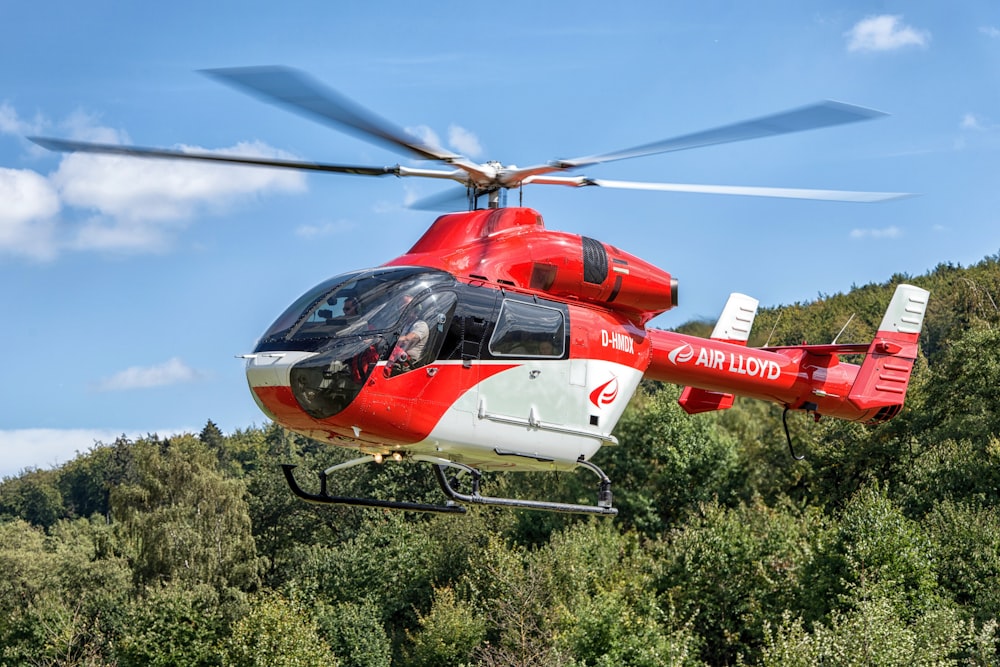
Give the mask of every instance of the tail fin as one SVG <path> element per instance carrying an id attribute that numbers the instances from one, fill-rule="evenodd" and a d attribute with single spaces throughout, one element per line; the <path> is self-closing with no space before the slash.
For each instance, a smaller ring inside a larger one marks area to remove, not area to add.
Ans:
<path id="1" fill-rule="evenodd" d="M 732 293 L 729 298 L 711 335 L 710 339 L 746 346 L 759 303 L 756 299 L 740 293 Z M 733 406 L 734 394 L 710 391 L 689 387 L 684 387 L 678 402 L 688 414 L 727 409 Z"/>
<path id="2" fill-rule="evenodd" d="M 874 340 L 870 345 L 848 397 L 849 402 L 861 410 L 878 410 L 868 421 L 875 424 L 890 419 L 902 408 L 914 362 L 918 355 L 918 340 L 927 306 L 929 294 L 927 290 L 907 284 L 902 284 L 897 287 Z"/>

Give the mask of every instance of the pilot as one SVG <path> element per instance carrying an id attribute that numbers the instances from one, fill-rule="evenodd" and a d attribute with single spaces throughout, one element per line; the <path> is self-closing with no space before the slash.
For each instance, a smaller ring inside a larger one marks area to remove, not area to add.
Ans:
<path id="1" fill-rule="evenodd" d="M 352 296 L 345 298 L 343 309 L 343 313 L 345 317 L 356 317 L 359 313 L 359 305 L 357 299 Z"/>
<path id="2" fill-rule="evenodd" d="M 393 368 L 393 372 L 399 372 L 417 367 L 420 363 L 429 335 L 429 328 L 425 321 L 417 315 L 416 319 L 408 326 L 403 334 L 397 339 L 396 346 L 390 358 L 390 364 Z M 403 300 L 403 308 L 409 305 L 414 297 L 406 295 Z"/>
<path id="3" fill-rule="evenodd" d="M 429 336 L 429 328 L 425 321 L 418 316 L 409 326 L 406 331 L 397 341 L 397 345 L 403 349 L 408 355 L 410 367 L 415 366 L 419 361 L 422 355 Z M 404 299 L 404 308 L 412 301 L 413 296 L 407 295 Z"/>

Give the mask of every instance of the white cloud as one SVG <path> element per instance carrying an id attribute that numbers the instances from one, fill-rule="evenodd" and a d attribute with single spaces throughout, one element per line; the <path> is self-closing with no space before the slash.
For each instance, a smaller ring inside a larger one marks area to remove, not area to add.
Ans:
<path id="1" fill-rule="evenodd" d="M 979 28 L 980 32 L 991 38 L 1000 38 L 1000 29 L 994 26 L 983 26 Z"/>
<path id="2" fill-rule="evenodd" d="M 871 239 L 875 240 L 888 239 L 894 239 L 902 236 L 902 230 L 894 225 L 886 228 L 854 229 L 850 232 L 850 238 L 858 240 L 863 239 Z"/>
<path id="3" fill-rule="evenodd" d="M 201 378 L 202 374 L 189 366 L 179 358 L 175 357 L 161 364 L 146 367 L 134 366 L 101 380 L 95 388 L 99 391 L 119 391 L 152 388 L 196 381 Z"/>
<path id="4" fill-rule="evenodd" d="M 425 125 L 418 125 L 420 126 L 409 127 L 405 128 L 407 132 L 425 144 L 434 148 L 438 148 L 442 145 L 439 136 L 429 127 Z"/>
<path id="5" fill-rule="evenodd" d="M 306 190 L 304 174 L 295 171 L 249 167 L 237 167 L 189 161 L 142 159 L 117 156 L 74 153 L 64 157 L 58 169 L 49 177 L 66 206 L 94 212 L 89 221 L 77 227 L 78 233 L 68 245 L 78 250 L 145 252 L 163 251 L 180 228 L 184 228 L 197 214 L 223 211 L 239 202 L 263 193 L 278 192 L 300 192 Z M 215 150 L 181 146 L 180 151 L 265 157 L 290 157 L 283 153 L 258 142 L 243 143 L 228 148 Z"/>
<path id="6" fill-rule="evenodd" d="M 137 158 L 79 153 L 65 154 L 56 170 L 47 176 L 31 170 L 0 169 L 0 252 L 48 260 L 67 249 L 91 251 L 161 252 L 170 247 L 173 238 L 198 215 L 223 211 L 262 194 L 305 192 L 305 174 L 294 170 L 209 164 L 204 162 Z M 100 125 L 94 117 L 78 111 L 58 124 L 62 133 L 78 140 L 115 144 L 130 143 L 126 133 Z M 53 124 L 39 117 L 29 121 L 22 118 L 9 103 L 0 103 L 0 134 L 39 134 Z M 294 157 L 260 142 L 242 142 L 230 147 L 217 150 L 180 146 L 181 151 L 288 159 Z"/>
<path id="7" fill-rule="evenodd" d="M 180 160 L 139 159 L 131 157 L 74 153 L 66 156 L 51 178 L 65 203 L 72 206 L 96 210 L 101 214 L 119 220 L 150 222 L 186 219 L 203 209 L 224 208 L 239 197 L 270 191 L 300 192 L 305 189 L 304 175 L 297 171 L 248 167 L 238 167 Z M 184 146 L 177 147 L 183 152 L 199 152 L 215 154 L 231 154 L 255 157 L 289 157 L 259 142 L 243 143 L 227 148 L 215 150 Z"/>
<path id="8" fill-rule="evenodd" d="M 844 35 L 848 37 L 848 52 L 881 51 L 892 51 L 908 46 L 926 47 L 930 40 L 930 31 L 920 30 L 902 23 L 902 15 L 880 15 L 867 17 L 856 24 Z"/>
<path id="9" fill-rule="evenodd" d="M 960 129 L 976 130 L 980 130 L 984 129 L 983 124 L 979 117 L 972 113 L 965 113 L 960 122 Z"/>
<path id="10" fill-rule="evenodd" d="M 14 476 L 28 468 L 44 468 L 61 465 L 75 458 L 77 454 L 87 452 L 97 443 L 111 444 L 122 435 L 134 440 L 155 432 L 162 437 L 168 437 L 182 433 L 195 433 L 199 430 L 187 429 L 156 429 L 146 432 L 127 432 L 123 430 L 107 429 L 51 429 L 35 428 L 31 429 L 0 430 L 0 478 Z"/>
<path id="11" fill-rule="evenodd" d="M 462 155 L 473 158 L 479 157 L 483 150 L 477 136 L 469 130 L 455 124 L 449 125 L 449 146 Z"/>
<path id="12" fill-rule="evenodd" d="M 475 157 L 482 153 L 482 147 L 476 135 L 470 131 L 456 124 L 451 124 L 448 129 L 448 146 L 453 150 L 464 156 Z M 434 130 L 425 125 L 420 125 L 406 128 L 406 131 L 428 146 L 446 152 L 441 148 L 443 145 L 439 136 Z"/>
<path id="13" fill-rule="evenodd" d="M 253 167 L 238 167 L 189 161 L 145 159 L 82 153 L 72 153 L 64 158 L 58 169 L 50 178 L 66 206 L 92 211 L 94 215 L 77 227 L 75 238 L 69 244 L 73 249 L 125 252 L 161 252 L 169 246 L 173 237 L 197 215 L 222 211 L 258 195 L 273 192 L 303 192 L 306 188 L 304 174 L 296 171 Z M 183 146 L 178 149 L 187 152 L 287 158 L 291 156 L 255 141 L 217 150 Z"/>
<path id="14" fill-rule="evenodd" d="M 53 258 L 56 254 L 55 229 L 55 217 L 61 209 L 57 193 L 47 179 L 33 171 L 0 168 L 0 251 L 42 260 Z"/>
<path id="15" fill-rule="evenodd" d="M 46 123 L 42 117 L 37 115 L 33 120 L 29 121 L 20 118 L 15 109 L 7 103 L 0 103 L 0 133 L 16 135 L 20 136 L 38 134 L 45 127 Z"/>

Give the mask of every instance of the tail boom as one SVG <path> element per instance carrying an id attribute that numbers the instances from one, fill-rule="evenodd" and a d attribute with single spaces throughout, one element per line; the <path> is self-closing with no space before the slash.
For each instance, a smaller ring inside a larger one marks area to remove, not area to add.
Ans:
<path id="1" fill-rule="evenodd" d="M 924 289 L 900 284 L 874 340 L 868 345 L 844 344 L 758 348 L 747 348 L 744 341 L 704 339 L 667 331 L 649 330 L 653 353 L 644 377 L 685 386 L 686 410 L 693 413 L 731 406 L 729 395 L 739 395 L 774 402 L 792 409 L 800 409 L 847 420 L 876 423 L 892 418 L 902 407 L 911 372 L 918 353 L 917 343 L 928 294 Z M 861 365 L 841 361 L 840 356 L 866 354 Z"/>

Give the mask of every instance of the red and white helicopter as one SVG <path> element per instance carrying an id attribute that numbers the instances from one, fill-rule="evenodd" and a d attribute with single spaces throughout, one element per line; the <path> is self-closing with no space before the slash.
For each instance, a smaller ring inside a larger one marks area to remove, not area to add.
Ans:
<path id="1" fill-rule="evenodd" d="M 436 178 L 460 182 L 472 210 L 441 215 L 407 253 L 383 265 L 336 276 L 306 292 L 275 321 L 246 358 L 246 374 L 255 401 L 269 418 L 293 431 L 336 446 L 357 450 L 362 456 L 322 471 L 318 493 L 302 491 L 288 466 L 283 469 L 293 492 L 309 501 L 427 511 L 464 512 L 466 503 L 614 515 L 609 478 L 590 460 L 603 445 L 615 443 L 614 428 L 643 377 L 684 386 L 679 403 L 689 414 L 729 408 L 737 395 L 772 401 L 788 409 L 873 424 L 893 418 L 903 406 L 929 292 L 911 285 L 899 285 L 872 343 L 747 348 L 758 301 L 746 295 L 732 294 L 709 340 L 646 326 L 652 318 L 678 304 L 678 283 L 670 274 L 622 250 L 588 237 L 545 229 L 540 213 L 525 207 L 500 207 L 507 190 L 535 184 L 605 187 L 866 202 L 899 198 L 906 194 L 609 181 L 566 175 L 570 171 L 604 162 L 849 123 L 881 116 L 880 112 L 836 102 L 826 102 L 620 151 L 521 168 L 490 162 L 483 165 L 424 142 L 293 69 L 268 67 L 213 70 L 207 73 L 231 85 L 419 159 L 440 162 L 445 168 L 377 167 L 267 159 L 32 138 L 46 148 L 364 175 Z M 389 460 L 430 463 L 448 501 L 440 505 L 331 495 L 327 479 L 340 469 Z M 566 471 L 586 467 L 600 479 L 595 506 L 485 496 L 480 491 L 481 471 Z M 841 355 L 865 355 L 861 365 L 841 361 Z M 470 477 L 467 493 L 459 481 Z M 476 207 L 485 195 L 488 208 Z"/>

